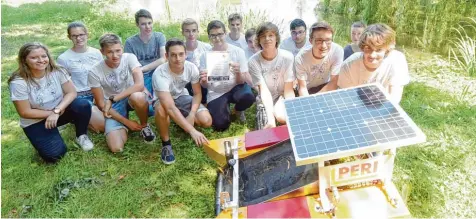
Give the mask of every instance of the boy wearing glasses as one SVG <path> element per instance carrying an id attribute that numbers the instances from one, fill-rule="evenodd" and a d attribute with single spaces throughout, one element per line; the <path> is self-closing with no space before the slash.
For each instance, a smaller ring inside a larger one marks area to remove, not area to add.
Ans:
<path id="1" fill-rule="evenodd" d="M 404 86 L 409 83 L 410 79 L 407 62 L 404 54 L 394 49 L 395 47 L 395 31 L 385 24 L 379 24 L 369 25 L 363 32 L 358 44 L 362 52 L 358 52 L 353 54 L 343 62 L 339 75 L 337 86 L 340 88 L 347 88 L 369 83 L 380 83 L 387 91 L 390 95 L 391 99 L 397 103 L 401 100 Z"/>
<path id="2" fill-rule="evenodd" d="M 207 43 L 202 42 L 198 40 L 199 35 L 199 31 L 198 24 L 193 18 L 188 18 L 183 21 L 181 26 L 182 30 L 182 34 L 185 38 L 186 52 L 186 60 L 194 64 L 200 70 L 200 57 L 207 51 L 211 49 L 211 45 Z M 206 105 L 207 88 L 201 87 L 202 95 L 201 103 Z M 194 94 L 191 83 L 187 83 L 186 87 L 189 93 L 192 95 Z"/>
<path id="3" fill-rule="evenodd" d="M 306 32 L 307 28 L 305 22 L 301 19 L 294 19 L 291 23 L 290 25 L 291 37 L 287 38 L 283 40 L 280 46 L 280 49 L 282 49 L 286 50 L 290 52 L 295 56 L 299 53 L 300 50 L 311 45 L 309 42 L 307 35 L 306 37 Z"/>
<path id="4" fill-rule="evenodd" d="M 152 77 L 154 70 L 160 65 L 165 62 L 165 49 L 166 37 L 160 32 L 153 32 L 153 21 L 151 13 L 145 9 L 141 9 L 135 13 L 135 19 L 136 25 L 139 29 L 139 33 L 128 38 L 125 43 L 125 47 L 124 51 L 127 53 L 131 53 L 135 55 L 142 66 L 141 69 L 143 73 L 145 90 L 144 91 L 147 95 L 150 103 L 149 110 L 149 116 L 153 116 L 154 114 L 151 102 L 153 98 Z"/>
<path id="5" fill-rule="evenodd" d="M 299 89 L 298 87 L 299 96 L 305 96 L 319 92 L 323 92 L 337 89 L 337 79 L 340 67 L 343 61 L 343 50 L 341 46 L 333 42 L 334 29 L 326 22 L 315 22 L 310 29 L 310 42 L 313 46 L 302 49 L 295 58 L 295 71 L 298 82 Z"/>
<path id="6" fill-rule="evenodd" d="M 228 20 L 228 24 L 230 31 L 227 35 L 226 33 L 225 41 L 230 44 L 234 46 L 238 47 L 244 50 L 248 47 L 246 41 L 245 36 L 242 32 L 242 20 L 243 20 L 242 16 L 237 13 L 234 13 L 229 15 Z"/>
<path id="7" fill-rule="evenodd" d="M 202 55 L 200 67 L 200 82 L 202 86 L 208 88 L 207 106 L 212 116 L 212 125 L 215 130 L 222 131 L 227 130 L 231 123 L 230 113 L 230 104 L 234 103 L 235 112 L 239 117 L 240 121 L 245 122 L 246 118 L 244 112 L 247 109 L 255 102 L 255 97 L 251 90 L 251 78 L 249 75 L 247 61 L 243 50 L 226 42 L 225 39 L 225 26 L 221 21 L 213 20 L 207 25 L 207 31 L 212 47 L 211 51 L 216 51 L 227 52 L 229 55 L 230 65 L 224 67 L 229 69 L 229 79 L 221 81 L 208 81 L 207 56 L 206 54 Z"/>

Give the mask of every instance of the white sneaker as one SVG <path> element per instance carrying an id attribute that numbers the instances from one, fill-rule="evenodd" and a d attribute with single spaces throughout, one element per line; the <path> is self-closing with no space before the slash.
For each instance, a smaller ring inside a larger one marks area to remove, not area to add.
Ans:
<path id="1" fill-rule="evenodd" d="M 86 134 L 84 134 L 76 138 L 76 142 L 84 151 L 88 151 L 92 150 L 94 146 L 90 139 L 89 138 Z"/>

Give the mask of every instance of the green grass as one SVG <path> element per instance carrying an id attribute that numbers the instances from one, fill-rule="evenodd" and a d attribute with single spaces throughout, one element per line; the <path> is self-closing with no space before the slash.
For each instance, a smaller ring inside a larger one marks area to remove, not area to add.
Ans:
<path id="1" fill-rule="evenodd" d="M 177 159 L 175 164 L 168 166 L 161 163 L 159 140 L 153 145 L 144 144 L 137 133 L 132 133 L 122 154 L 111 154 L 107 148 L 103 135 L 91 134 L 96 147 L 93 151 L 86 153 L 73 146 L 74 130 L 70 125 L 62 134 L 68 146 L 68 155 L 56 165 L 47 165 L 42 162 L 18 125 L 18 116 L 10 100 L 6 78 L 16 67 L 16 54 L 22 44 L 32 41 L 39 41 L 48 45 L 55 57 L 70 47 L 70 42 L 66 37 L 66 24 L 74 20 L 84 20 L 90 31 L 90 45 L 97 47 L 99 36 L 106 32 L 118 33 L 124 39 L 138 31 L 131 16 L 108 13 L 99 15 L 97 6 L 83 3 L 61 2 L 42 4 L 29 4 L 14 8 L 2 5 L 2 85 L 2 122 L 1 126 L 2 142 L 2 186 L 2 217 L 213 217 L 216 170 L 216 165 L 201 149 L 194 146 L 188 135 L 175 126 L 170 129 Z M 427 143 L 398 149 L 394 180 L 399 189 L 408 188 L 407 205 L 414 217 L 475 217 L 476 171 L 472 164 L 476 163 L 476 109 L 446 93 L 421 83 L 412 83 L 405 88 L 402 106 L 427 135 Z M 248 115 L 246 124 L 233 124 L 227 132 L 218 133 L 208 129 L 202 130 L 209 139 L 213 139 L 242 134 L 248 129 L 254 129 L 254 108 Z M 156 24 L 155 29 L 164 32 L 168 38 L 179 35 L 179 26 L 175 24 L 166 25 Z M 61 202 L 58 197 L 61 191 L 69 195 Z M 408 59 L 410 63 L 419 61 L 418 55 Z M 427 67 L 417 71 L 431 71 Z"/>

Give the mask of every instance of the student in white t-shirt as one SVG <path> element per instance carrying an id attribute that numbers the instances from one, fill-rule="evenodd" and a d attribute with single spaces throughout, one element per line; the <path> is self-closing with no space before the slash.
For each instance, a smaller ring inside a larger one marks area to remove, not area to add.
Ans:
<path id="1" fill-rule="evenodd" d="M 322 21 L 313 24 L 310 29 L 310 41 L 313 46 L 301 50 L 295 58 L 295 71 L 298 82 L 298 87 L 299 96 L 305 96 L 319 92 L 324 92 L 337 89 L 337 75 L 339 72 L 343 59 L 343 50 L 341 46 L 333 42 L 334 29 L 326 22 Z"/>
<path id="2" fill-rule="evenodd" d="M 20 117 L 20 125 L 33 146 L 38 152 L 42 159 L 48 162 L 55 162 L 65 155 L 66 151 L 66 146 L 57 128 L 59 126 L 69 123 L 73 123 L 76 130 L 76 142 L 83 150 L 87 151 L 93 149 L 93 144 L 90 140 L 87 135 L 88 124 L 91 116 L 91 107 L 87 100 L 76 98 L 76 91 L 69 75 L 64 68 L 55 64 L 54 60 L 46 47 L 39 43 L 28 43 L 21 46 L 18 56 L 19 65 L 17 70 L 12 74 L 8 81 L 11 98 Z"/>
<path id="3" fill-rule="evenodd" d="M 274 24 L 270 22 L 264 22 L 257 29 L 258 46 L 263 49 L 251 57 L 248 61 L 249 70 L 254 86 L 258 86 L 260 96 L 266 111 L 267 123 L 264 128 L 276 127 L 276 120 L 282 124 L 286 124 L 286 118 L 284 104 L 284 98 L 294 98 L 295 94 L 293 88 L 293 84 L 295 80 L 293 69 L 293 63 L 294 57 L 290 52 L 278 48 L 280 37 L 278 27 Z"/>
<path id="4" fill-rule="evenodd" d="M 360 37 L 366 26 L 363 22 L 359 21 L 355 22 L 351 25 L 351 43 L 344 47 L 344 60 L 351 56 L 353 53 L 357 52 L 361 52 L 361 51 L 358 45 Z"/>
<path id="5" fill-rule="evenodd" d="M 256 30 L 255 28 L 251 28 L 247 30 L 245 34 L 245 38 L 247 43 L 247 47 L 245 50 L 245 54 L 247 59 L 249 59 L 249 58 L 260 50 L 257 44 L 256 43 Z"/>
<path id="6" fill-rule="evenodd" d="M 306 32 L 307 28 L 305 22 L 301 19 L 295 19 L 291 22 L 290 26 L 291 36 L 285 39 L 281 42 L 280 48 L 286 50 L 290 52 L 295 56 L 298 54 L 301 49 L 308 47 L 311 45 L 307 36 Z"/>
<path id="7" fill-rule="evenodd" d="M 188 18 L 183 21 L 181 26 L 182 30 L 182 34 L 185 38 L 186 52 L 186 60 L 196 65 L 199 70 L 200 68 L 200 58 L 202 54 L 211 49 L 211 45 L 198 40 L 199 34 L 199 29 L 198 24 L 193 18 Z M 202 94 L 202 98 L 201 103 L 206 105 L 207 88 L 201 87 Z M 190 83 L 185 86 L 190 94 L 193 95 L 193 91 L 192 87 Z"/>
<path id="8" fill-rule="evenodd" d="M 71 78 L 76 89 L 77 94 L 77 98 L 85 99 L 89 101 L 92 107 L 92 114 L 89 123 L 89 127 L 96 132 L 104 132 L 105 119 L 101 111 L 93 103 L 93 96 L 89 86 L 88 85 L 88 74 L 91 67 L 103 59 L 101 52 L 97 48 L 89 47 L 87 43 L 88 39 L 88 31 L 84 24 L 76 21 L 69 24 L 67 28 L 68 38 L 73 42 L 73 47 L 67 50 L 58 57 L 57 62 L 65 68 L 71 74 Z"/>
<path id="9" fill-rule="evenodd" d="M 230 31 L 225 37 L 225 41 L 230 44 L 240 48 L 244 50 L 248 47 L 246 41 L 245 36 L 242 32 L 243 25 L 242 22 L 243 19 L 241 15 L 237 13 L 233 13 L 228 16 L 228 26 L 230 30 Z"/>
<path id="10" fill-rule="evenodd" d="M 347 88 L 369 83 L 380 83 L 388 92 L 392 100 L 399 104 L 402 96 L 404 86 L 409 83 L 410 79 L 407 62 L 404 54 L 394 49 L 395 47 L 395 31 L 385 24 L 374 24 L 367 27 L 362 34 L 359 41 L 359 47 L 364 52 L 358 52 L 353 54 L 343 62 L 338 79 L 338 88 Z"/>
<path id="11" fill-rule="evenodd" d="M 154 142 L 155 136 L 147 122 L 148 116 L 149 104 L 147 100 L 147 95 L 144 91 L 144 85 L 143 74 L 141 70 L 141 65 L 134 54 L 128 53 L 123 53 L 123 50 L 120 38 L 114 34 L 104 34 L 99 40 L 101 51 L 105 58 L 90 69 L 88 83 L 91 88 L 95 101 L 98 107 L 103 113 L 106 118 L 105 125 L 105 133 L 108 147 L 113 152 L 122 152 L 124 145 L 127 140 L 127 130 L 139 131 L 145 142 L 150 143 Z M 134 110 L 139 118 L 139 123 L 128 118 L 128 112 Z"/>
<path id="12" fill-rule="evenodd" d="M 199 81 L 199 73 L 197 67 L 192 63 L 186 60 L 186 51 L 185 44 L 180 40 L 176 38 L 172 38 L 166 44 L 166 57 L 168 61 L 157 68 L 154 73 L 153 80 L 154 91 L 158 99 L 155 104 L 155 120 L 163 144 L 161 155 L 162 161 L 166 164 L 171 164 L 175 162 L 175 157 L 169 135 L 170 118 L 185 131 L 190 134 L 192 138 L 198 146 L 209 142 L 207 138 L 200 132 L 193 128 L 195 124 L 202 127 L 210 127 L 212 123 L 212 119 L 206 107 L 201 104 L 201 91 Z M 184 86 L 190 82 L 195 94 L 193 97 L 189 95 L 188 91 Z"/>
<path id="13" fill-rule="evenodd" d="M 250 84 L 252 83 L 248 71 L 247 60 L 243 50 L 228 43 L 223 39 L 226 31 L 225 26 L 221 21 L 213 20 L 207 25 L 207 32 L 211 43 L 213 47 L 209 52 L 225 52 L 229 55 L 230 65 L 225 67 L 229 70 L 229 79 L 220 81 L 208 81 L 207 57 L 206 54 L 202 55 L 200 69 L 200 82 L 203 87 L 208 87 L 207 106 L 212 116 L 212 125 L 215 130 L 222 131 L 227 130 L 231 123 L 230 108 L 230 104 L 233 102 L 235 111 L 241 122 L 246 122 L 245 110 L 252 106 L 255 101 L 255 97 L 251 90 Z"/>

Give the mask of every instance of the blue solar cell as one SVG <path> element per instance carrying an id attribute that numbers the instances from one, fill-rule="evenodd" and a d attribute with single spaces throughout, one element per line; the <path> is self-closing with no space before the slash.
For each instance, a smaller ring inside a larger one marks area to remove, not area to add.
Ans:
<path id="1" fill-rule="evenodd" d="M 354 88 L 305 97 L 286 100 L 285 105 L 288 117 L 289 126 L 294 140 L 294 146 L 299 158 L 306 158 L 335 152 L 338 150 L 347 150 L 374 145 L 380 143 L 404 139 L 417 136 L 416 131 L 412 129 L 393 104 L 386 97 L 378 87 L 374 85 L 369 86 Z"/>

